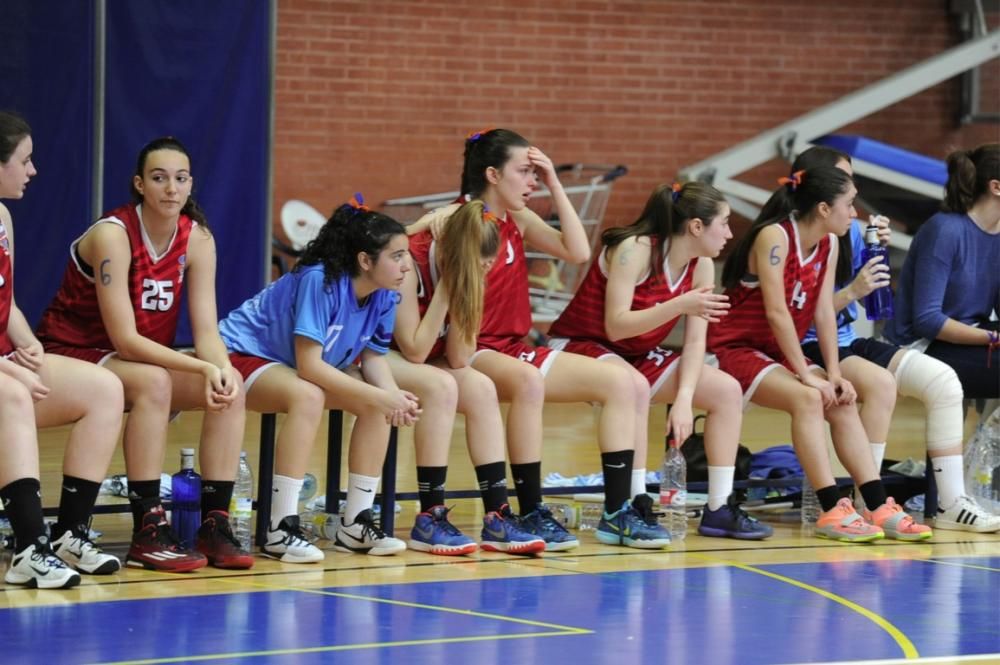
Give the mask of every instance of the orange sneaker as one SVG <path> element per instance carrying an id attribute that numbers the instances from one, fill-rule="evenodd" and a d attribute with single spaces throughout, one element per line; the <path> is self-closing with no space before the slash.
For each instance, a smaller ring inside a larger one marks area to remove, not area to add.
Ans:
<path id="1" fill-rule="evenodd" d="M 815 525 L 815 536 L 845 542 L 857 543 L 862 542 L 869 542 L 883 538 L 884 534 L 881 528 L 868 523 L 855 510 L 849 498 L 841 498 L 834 508 L 821 514 Z"/>
<path id="2" fill-rule="evenodd" d="M 873 512 L 865 510 L 865 519 L 883 530 L 887 537 L 904 541 L 915 541 L 926 540 L 932 536 L 932 530 L 929 526 L 918 523 L 899 506 L 891 496 L 885 503 Z"/>

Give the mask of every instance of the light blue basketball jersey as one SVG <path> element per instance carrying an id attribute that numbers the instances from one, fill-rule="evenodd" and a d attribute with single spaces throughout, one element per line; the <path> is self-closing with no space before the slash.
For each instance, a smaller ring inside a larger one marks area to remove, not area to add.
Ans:
<path id="1" fill-rule="evenodd" d="M 837 314 L 838 336 L 838 347 L 848 347 L 857 337 L 853 327 L 853 322 L 857 319 L 858 307 L 856 302 L 852 302 Z M 852 248 L 852 279 L 860 270 L 862 266 L 861 256 L 864 246 L 863 229 L 864 223 L 858 220 L 854 220 L 849 231 Z M 809 328 L 801 344 L 817 341 L 815 326 Z M 836 291 L 844 288 L 848 284 L 839 284 L 834 287 Z M 836 265 L 829 268 L 835 270 Z"/>
<path id="2" fill-rule="evenodd" d="M 294 347 L 296 336 L 303 336 L 322 344 L 324 361 L 340 370 L 352 364 L 365 347 L 383 355 L 388 351 L 393 329 L 398 292 L 380 288 L 370 294 L 362 305 L 355 296 L 350 276 L 343 274 L 329 285 L 325 285 L 323 265 L 317 264 L 284 275 L 229 314 L 219 325 L 221 337 L 229 350 L 277 361 L 292 368 L 296 367 Z"/>

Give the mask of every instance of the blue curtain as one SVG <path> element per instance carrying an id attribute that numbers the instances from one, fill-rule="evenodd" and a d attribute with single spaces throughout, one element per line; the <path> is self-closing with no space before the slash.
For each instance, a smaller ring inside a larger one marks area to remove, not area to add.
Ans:
<path id="1" fill-rule="evenodd" d="M 129 186 L 140 147 L 163 134 L 178 137 L 191 153 L 196 198 L 205 211 L 218 247 L 217 289 L 220 318 L 263 286 L 267 195 L 269 84 L 268 55 L 270 10 L 267 2 L 176 0 L 165 4 L 114 0 L 107 3 L 106 126 L 104 208 L 108 210 L 128 201 Z M 190 327 L 185 317 L 178 333 L 177 344 L 191 343 Z"/>
<path id="2" fill-rule="evenodd" d="M 94 16 L 91 2 L 66 2 L 59 0 L 4 0 L 0 5 L 0 41 L 4 48 L 4 57 L 0 59 L 0 109 L 14 111 L 24 116 L 31 126 L 37 177 L 30 181 L 24 199 L 3 201 L 12 212 L 15 230 L 15 300 L 34 326 L 58 287 L 68 258 L 68 245 L 88 224 L 91 208 L 93 96 L 92 87 Z"/>
<path id="3" fill-rule="evenodd" d="M 191 151 L 196 196 L 206 213 L 218 247 L 217 297 L 220 317 L 264 286 L 265 271 L 269 145 L 268 141 L 270 2 L 175 0 L 166 4 L 110 0 L 106 4 L 105 145 L 95 145 L 93 133 L 94 3 L 57 0 L 1 0 L 0 5 L 0 38 L 5 54 L 0 61 L 0 108 L 20 112 L 32 126 L 35 162 L 39 172 L 22 201 L 6 201 L 16 221 L 16 300 L 34 326 L 57 289 L 68 259 L 68 244 L 89 226 L 92 214 L 92 167 L 94 151 L 104 149 L 104 191 L 98 193 L 100 208 L 107 210 L 126 202 L 138 152 L 145 143 L 161 135 L 176 135 Z M 191 343 L 190 327 L 185 316 L 177 337 L 178 345 Z"/>

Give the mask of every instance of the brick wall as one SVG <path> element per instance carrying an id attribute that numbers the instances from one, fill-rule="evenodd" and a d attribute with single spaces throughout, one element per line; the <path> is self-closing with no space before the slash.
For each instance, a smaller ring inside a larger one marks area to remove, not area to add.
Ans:
<path id="1" fill-rule="evenodd" d="M 303 198 L 325 214 L 355 191 L 363 191 L 369 202 L 458 188 L 463 138 L 468 131 L 485 126 L 509 126 L 535 142 L 555 160 L 627 164 L 631 173 L 616 185 L 607 216 L 608 221 L 629 222 L 654 184 L 673 178 L 679 168 L 953 46 L 959 38 L 945 0 L 844 0 L 809 4 L 796 0 L 714 0 L 603 2 L 592 0 L 495 0 L 488 5 L 472 0 L 279 0 L 276 84 L 275 215 L 285 199 Z M 953 148 L 997 139 L 997 124 L 957 127 L 958 85 L 954 79 L 892 106 L 846 129 L 940 158 Z M 985 75 L 995 90 L 1000 64 L 994 59 Z M 984 99 L 984 110 L 997 112 L 1000 100 Z M 775 166 L 753 174 L 767 184 Z"/>

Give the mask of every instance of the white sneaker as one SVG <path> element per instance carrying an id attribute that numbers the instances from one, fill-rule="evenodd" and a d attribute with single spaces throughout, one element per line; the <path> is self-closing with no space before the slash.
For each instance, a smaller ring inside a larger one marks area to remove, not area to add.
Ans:
<path id="1" fill-rule="evenodd" d="M 944 509 L 939 506 L 934 526 L 937 529 L 967 531 L 985 533 L 1000 531 L 1000 516 L 994 515 L 978 505 L 973 498 L 962 494 L 951 507 Z"/>
<path id="2" fill-rule="evenodd" d="M 41 589 L 68 588 L 75 586 L 80 583 L 80 575 L 52 552 L 47 538 L 43 536 L 20 552 L 13 555 L 11 563 L 4 578 L 6 583 L 36 587 Z"/>
<path id="3" fill-rule="evenodd" d="M 261 548 L 261 552 L 267 556 L 288 563 L 312 563 L 324 560 L 325 556 L 321 550 L 306 539 L 300 527 L 300 519 L 298 515 L 290 515 L 283 518 L 276 529 L 268 528 L 265 543 Z"/>
<path id="4" fill-rule="evenodd" d="M 77 533 L 70 529 L 52 543 L 54 553 L 65 562 L 81 572 L 94 575 L 104 575 L 113 573 L 121 569 L 121 563 L 118 558 L 101 550 L 97 545 L 90 540 L 88 535 Z"/>
<path id="5" fill-rule="evenodd" d="M 356 516 L 353 524 L 346 524 L 343 520 L 335 538 L 334 548 L 343 552 L 364 553 L 375 556 L 385 556 L 394 554 L 406 550 L 406 543 L 402 540 L 390 537 L 374 524 L 371 510 L 364 510 Z"/>

